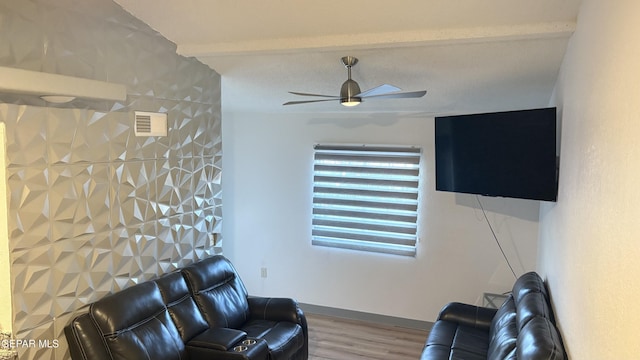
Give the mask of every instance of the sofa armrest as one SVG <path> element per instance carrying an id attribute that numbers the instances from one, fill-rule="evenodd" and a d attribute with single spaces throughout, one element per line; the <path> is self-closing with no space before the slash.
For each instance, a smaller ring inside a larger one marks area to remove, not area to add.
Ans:
<path id="1" fill-rule="evenodd" d="M 186 347 L 189 360 L 260 360 L 269 358 L 269 351 L 267 343 L 264 339 L 247 339 L 233 345 L 226 351 L 205 347 L 195 346 L 188 343 Z"/>
<path id="2" fill-rule="evenodd" d="M 252 318 L 276 321 L 286 321 L 294 323 L 302 324 L 301 313 L 297 301 L 289 298 L 278 298 L 256 297 L 252 297 L 248 297 L 249 310 Z"/>
<path id="3" fill-rule="evenodd" d="M 73 319 L 71 323 L 64 328 L 64 331 L 67 341 L 71 358 L 75 360 L 85 360 L 89 359 L 94 360 L 110 359 L 111 357 L 107 349 L 102 336 L 91 319 L 87 312 Z"/>
<path id="4" fill-rule="evenodd" d="M 303 311 L 299 306 L 296 300 L 289 298 L 271 298 L 248 296 L 248 303 L 251 318 L 275 321 L 285 321 L 297 324 L 302 328 L 304 339 L 304 351 L 301 358 L 307 359 L 308 355 L 308 344 L 309 338 L 308 327 L 306 317 Z"/>
<path id="5" fill-rule="evenodd" d="M 438 320 L 444 320 L 476 328 L 488 330 L 490 327 L 492 320 L 496 313 L 497 309 L 483 307 L 455 302 L 451 302 L 443 307 L 438 316 Z"/>
<path id="6" fill-rule="evenodd" d="M 186 346 L 189 347 L 203 348 L 224 351 L 231 349 L 234 345 L 245 339 L 247 335 L 244 331 L 227 328 L 210 328 L 195 337 L 187 342 Z"/>

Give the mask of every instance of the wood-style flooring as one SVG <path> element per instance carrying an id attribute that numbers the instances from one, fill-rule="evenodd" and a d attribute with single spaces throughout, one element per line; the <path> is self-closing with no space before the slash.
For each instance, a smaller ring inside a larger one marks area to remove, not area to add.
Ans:
<path id="1" fill-rule="evenodd" d="M 346 360 L 357 359 L 380 360 L 415 360 L 419 359 L 428 331 L 404 328 L 394 326 L 326 316 L 306 313 L 309 331 L 309 360 Z"/>

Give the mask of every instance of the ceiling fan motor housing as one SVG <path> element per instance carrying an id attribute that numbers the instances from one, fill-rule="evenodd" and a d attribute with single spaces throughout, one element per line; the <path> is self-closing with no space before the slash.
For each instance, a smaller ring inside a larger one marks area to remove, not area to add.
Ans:
<path id="1" fill-rule="evenodd" d="M 361 93 L 359 86 L 354 80 L 348 78 L 342 85 L 340 94 L 342 103 L 348 102 L 349 103 L 354 102 L 358 103 L 361 102 L 361 98 L 355 96 Z"/>

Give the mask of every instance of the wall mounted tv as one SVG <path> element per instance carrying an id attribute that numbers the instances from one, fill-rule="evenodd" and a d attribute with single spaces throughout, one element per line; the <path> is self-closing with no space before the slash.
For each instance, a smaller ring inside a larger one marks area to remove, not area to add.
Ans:
<path id="1" fill-rule="evenodd" d="M 520 198 L 549 201 L 556 201 L 557 197 L 556 108 L 537 109 L 452 116 L 436 117 L 435 126 L 436 190 L 500 197 Z"/>

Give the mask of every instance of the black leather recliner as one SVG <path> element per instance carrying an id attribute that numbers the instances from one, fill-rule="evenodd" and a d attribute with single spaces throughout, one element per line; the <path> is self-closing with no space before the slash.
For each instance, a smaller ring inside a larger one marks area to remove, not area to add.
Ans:
<path id="1" fill-rule="evenodd" d="M 499 309 L 494 309 L 453 302 L 444 306 L 430 332 L 421 356 L 421 360 L 446 360 L 453 359 L 476 360 L 563 360 L 567 358 L 560 335 L 555 325 L 555 320 L 545 284 L 536 272 L 529 272 L 517 279 L 509 296 Z"/>
<path id="2" fill-rule="evenodd" d="M 157 279 L 136 285 L 106 297 L 90 305 L 87 313 L 78 316 L 64 329 L 72 359 L 89 359 L 93 360 L 112 359 L 165 359 L 170 360 L 199 359 L 304 360 L 308 359 L 308 334 L 305 316 L 293 299 L 250 297 L 232 265 L 227 259 L 221 256 L 214 256 Z"/>
<path id="3" fill-rule="evenodd" d="M 226 259 L 212 258 L 185 267 L 182 272 L 194 299 L 202 313 L 210 328 L 228 328 L 240 330 L 246 333 L 247 337 L 265 340 L 269 348 L 271 360 L 289 359 L 294 360 L 306 360 L 308 356 L 308 337 L 306 320 L 302 311 L 294 300 L 286 298 L 275 298 L 249 297 L 246 289 L 230 262 Z"/>

